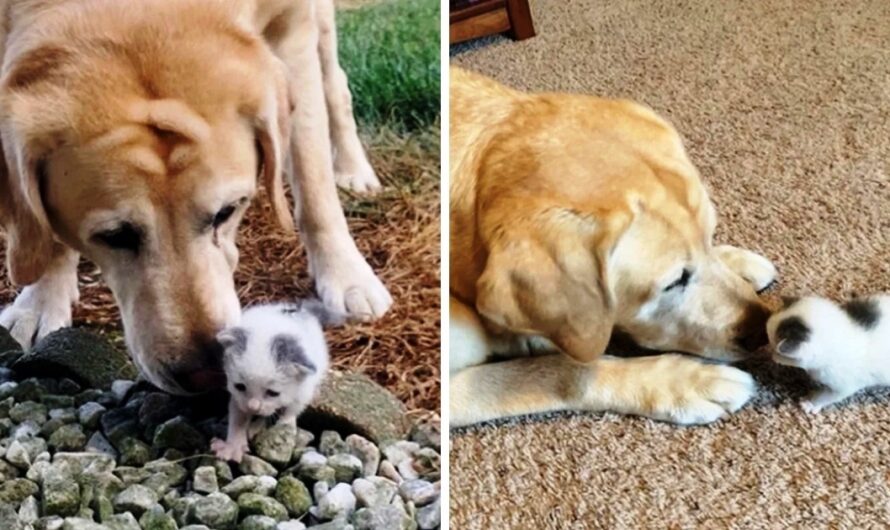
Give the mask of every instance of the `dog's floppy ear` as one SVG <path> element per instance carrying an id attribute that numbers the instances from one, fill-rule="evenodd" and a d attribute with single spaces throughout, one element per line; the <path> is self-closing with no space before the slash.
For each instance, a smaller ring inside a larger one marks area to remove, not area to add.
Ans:
<path id="1" fill-rule="evenodd" d="M 255 126 L 257 141 L 261 150 L 262 158 L 261 174 L 263 183 L 269 195 L 273 211 L 278 223 L 286 232 L 294 231 L 294 223 L 285 193 L 284 184 L 285 165 L 289 160 L 287 155 L 290 148 L 290 119 L 294 106 L 286 78 L 283 72 L 273 77 L 274 81 L 255 119 Z"/>
<path id="2" fill-rule="evenodd" d="M 501 233 L 497 239 L 489 242 L 489 253 L 485 268 L 477 283 L 476 310 L 492 323 L 513 332 L 543 335 L 576 360 L 587 363 L 600 356 L 606 349 L 615 320 L 615 310 L 608 287 L 606 263 L 612 240 L 574 229 L 574 222 L 560 223 L 535 231 L 514 227 Z"/>
<path id="3" fill-rule="evenodd" d="M 0 192 L 6 195 L 0 202 L 0 208 L 4 208 L 0 220 L 4 220 L 7 243 L 7 266 L 12 282 L 19 285 L 32 284 L 42 277 L 51 259 L 54 239 L 41 196 L 41 186 L 42 160 L 37 142 L 24 142 L 9 133 L 4 125 L 2 139 L 7 174 L 0 177 Z"/>

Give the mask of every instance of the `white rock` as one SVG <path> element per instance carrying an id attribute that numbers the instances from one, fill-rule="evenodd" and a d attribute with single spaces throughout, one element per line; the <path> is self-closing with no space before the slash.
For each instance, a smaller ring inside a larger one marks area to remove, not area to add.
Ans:
<path id="1" fill-rule="evenodd" d="M 215 468 L 212 466 L 202 466 L 195 469 L 193 477 L 193 490 L 197 492 L 206 494 L 215 492 L 219 490 Z"/>
<path id="2" fill-rule="evenodd" d="M 31 460 L 27 450 L 19 440 L 14 440 L 7 449 L 5 459 L 11 464 L 21 469 L 28 469 L 31 464 Z"/>
<path id="3" fill-rule="evenodd" d="M 419 474 L 414 467 L 414 462 L 412 457 L 401 462 L 397 466 L 399 474 L 404 480 L 414 480 L 419 478 Z"/>
<path id="4" fill-rule="evenodd" d="M 378 476 L 386 478 L 398 484 L 402 482 L 403 478 L 395 468 L 392 463 L 387 460 L 385 460 L 380 463 L 378 471 Z"/>
<path id="5" fill-rule="evenodd" d="M 18 516 L 21 522 L 27 525 L 35 523 L 39 517 L 39 507 L 37 499 L 32 496 L 28 496 L 21 504 L 18 512 Z"/>
<path id="6" fill-rule="evenodd" d="M 327 461 L 327 457 L 317 452 L 313 451 L 309 451 L 302 454 L 299 461 L 299 466 L 304 467 L 321 466 L 326 465 Z"/>
<path id="7" fill-rule="evenodd" d="M 121 402 L 127 393 L 134 384 L 134 382 L 129 380 L 117 380 L 112 383 L 111 388 L 112 393 L 114 394 L 118 402 Z"/>
<path id="8" fill-rule="evenodd" d="M 266 496 L 270 496 L 274 491 L 278 483 L 277 478 L 265 475 L 264 476 L 260 476 L 256 487 L 255 492 L 261 495 Z"/>
<path id="9" fill-rule="evenodd" d="M 329 492 L 330 488 L 326 482 L 322 481 L 319 481 L 314 484 L 313 489 L 313 496 L 316 502 L 316 504 Z"/>
<path id="10" fill-rule="evenodd" d="M 381 477 L 370 477 L 367 479 L 356 479 L 352 485 L 353 492 L 356 497 L 359 506 L 364 507 L 370 507 L 390 504 L 392 500 L 396 495 L 398 490 L 397 485 L 391 480 Z"/>
<path id="11" fill-rule="evenodd" d="M 399 441 L 384 448 L 383 452 L 386 457 L 394 466 L 398 467 L 403 461 L 412 457 L 416 452 L 420 450 L 420 446 L 417 442 L 403 441 Z"/>
<path id="12" fill-rule="evenodd" d="M 293 520 L 291 521 L 281 522 L 276 526 L 276 530 L 305 530 L 306 526 L 300 521 Z"/>
<path id="13" fill-rule="evenodd" d="M 407 502 L 412 502 L 417 506 L 424 506 L 434 501 L 439 495 L 439 489 L 436 485 L 424 480 L 406 480 L 399 485 L 399 492 L 402 498 Z"/>
<path id="14" fill-rule="evenodd" d="M 331 489 L 320 501 L 317 508 L 317 516 L 324 520 L 332 520 L 338 517 L 348 518 L 355 509 L 356 503 L 356 499 L 349 484 L 340 483 Z"/>

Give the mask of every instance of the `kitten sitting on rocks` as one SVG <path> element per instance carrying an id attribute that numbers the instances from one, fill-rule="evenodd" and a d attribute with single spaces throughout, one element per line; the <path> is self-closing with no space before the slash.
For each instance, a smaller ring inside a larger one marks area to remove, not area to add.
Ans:
<path id="1" fill-rule="evenodd" d="M 224 348 L 223 361 L 230 397 L 227 440 L 214 439 L 210 447 L 218 458 L 239 462 L 248 450 L 249 427 L 252 419 L 278 415 L 280 421 L 296 425 L 296 418 L 312 400 L 328 369 L 329 357 L 322 326 L 342 323 L 342 317 L 329 313 L 319 300 L 306 300 L 296 304 L 276 304 L 251 307 L 244 311 L 239 325 L 222 331 L 217 338 Z"/>
<path id="2" fill-rule="evenodd" d="M 809 395 L 801 404 L 805 412 L 816 413 L 826 406 L 837 402 L 867 387 L 890 384 L 890 295 L 872 295 L 847 301 L 843 306 L 823 298 L 809 297 L 790 302 L 785 308 L 771 317 L 767 324 L 769 340 L 774 352 L 774 360 L 778 363 L 802 368 L 823 387 Z"/>

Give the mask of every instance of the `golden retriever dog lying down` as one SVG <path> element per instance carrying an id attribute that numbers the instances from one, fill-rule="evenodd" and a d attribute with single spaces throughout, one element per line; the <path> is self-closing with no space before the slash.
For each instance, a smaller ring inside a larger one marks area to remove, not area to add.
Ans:
<path id="1" fill-rule="evenodd" d="M 450 98 L 450 223 L 450 416 L 454 426 L 516 415 L 566 409 L 621 412 L 684 424 L 711 422 L 747 403 L 755 388 L 752 378 L 742 370 L 675 354 L 630 358 L 602 356 L 613 331 L 620 330 L 648 349 L 682 352 L 712 359 L 733 360 L 766 343 L 765 326 L 768 312 L 755 293 L 773 282 L 777 271 L 767 259 L 746 250 L 711 244 L 717 215 L 676 131 L 652 111 L 634 103 L 578 95 L 521 93 L 474 74 L 452 67 Z"/>
<path id="2" fill-rule="evenodd" d="M 0 94 L 0 128 L 5 164 L 0 179 L 0 222 L 6 231 L 8 270 L 14 282 L 25 286 L 13 304 L 0 313 L 0 321 L 24 346 L 71 322 L 71 306 L 78 298 L 76 265 L 81 254 L 98 264 L 119 305 L 129 349 L 137 365 L 153 383 L 171 392 L 194 392 L 223 383 L 216 332 L 238 320 L 240 308 L 232 280 L 239 256 L 235 244 L 236 229 L 262 178 L 278 220 L 285 229 L 293 230 L 293 220 L 284 194 L 283 175 L 288 174 L 297 202 L 294 213 L 305 241 L 317 292 L 329 308 L 362 319 L 379 318 L 392 303 L 389 293 L 360 254 L 349 234 L 334 182 L 363 191 L 379 185 L 357 137 L 345 75 L 337 62 L 333 0 L 2 0 L 4 58 Z"/>

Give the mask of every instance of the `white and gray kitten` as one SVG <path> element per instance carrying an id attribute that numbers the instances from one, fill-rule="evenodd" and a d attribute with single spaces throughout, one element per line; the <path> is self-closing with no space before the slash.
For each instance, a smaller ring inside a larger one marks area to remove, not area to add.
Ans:
<path id="1" fill-rule="evenodd" d="M 890 385 L 890 295 L 879 294 L 854 299 L 840 305 L 824 298 L 808 297 L 793 301 L 770 318 L 767 324 L 767 331 L 776 362 L 801 368 L 807 371 L 811 378 L 823 386 L 800 403 L 805 412 L 814 413 L 867 387 Z"/>
<path id="2" fill-rule="evenodd" d="M 211 448 L 218 458 L 239 461 L 248 450 L 249 427 L 253 418 L 279 414 L 279 422 L 296 423 L 296 418 L 312 400 L 328 369 L 330 362 L 322 325 L 341 323 L 343 319 L 328 312 L 320 301 L 311 299 L 295 304 L 278 304 L 255 306 L 244 311 L 239 325 L 222 331 L 217 337 L 224 349 L 223 364 L 227 379 L 227 386 L 230 396 L 227 440 L 214 439 Z"/>

